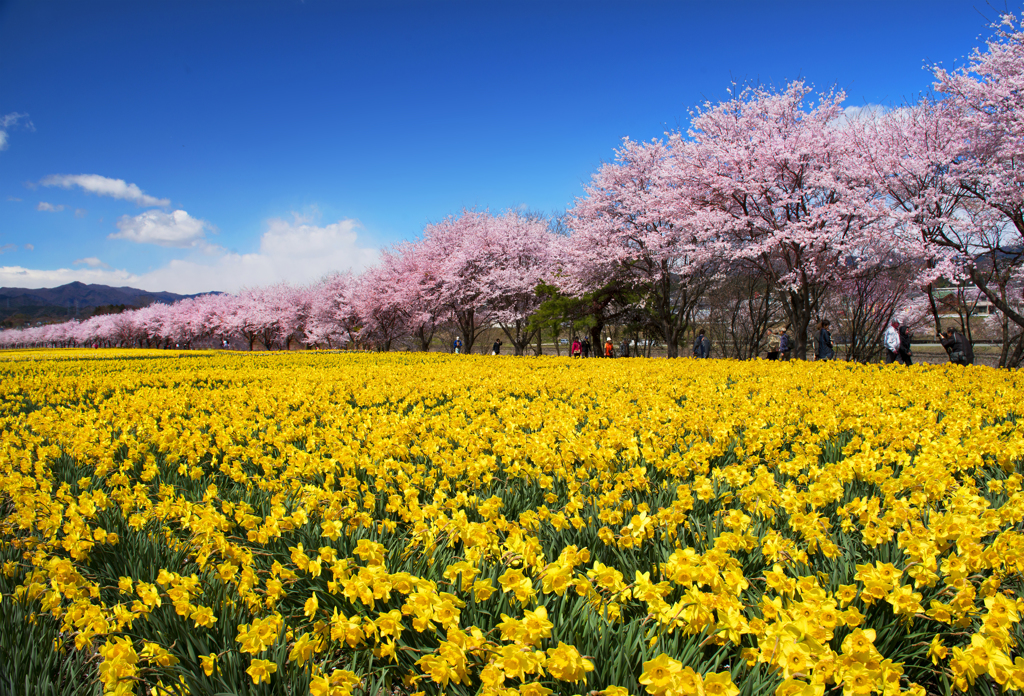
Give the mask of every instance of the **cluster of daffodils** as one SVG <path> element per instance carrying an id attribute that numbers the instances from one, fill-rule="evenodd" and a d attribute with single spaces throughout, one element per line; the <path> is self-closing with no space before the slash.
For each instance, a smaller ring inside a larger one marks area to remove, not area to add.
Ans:
<path id="1" fill-rule="evenodd" d="M 12 681 L 59 679 L 73 664 L 106 694 L 309 693 L 318 696 L 371 693 L 682 695 L 778 694 L 807 696 L 1024 690 L 1024 599 L 1024 375 L 982 368 L 708 361 L 505 359 L 490 356 L 169 353 L 140 351 L 25 351 L 0 355 L 0 657 L 15 665 Z"/>

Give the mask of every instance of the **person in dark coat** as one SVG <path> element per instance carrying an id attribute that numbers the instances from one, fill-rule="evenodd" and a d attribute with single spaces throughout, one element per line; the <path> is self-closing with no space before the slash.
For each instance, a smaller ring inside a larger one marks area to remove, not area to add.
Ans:
<path id="1" fill-rule="evenodd" d="M 630 355 L 629 340 L 622 340 L 620 348 L 620 357 L 628 358 Z"/>
<path id="2" fill-rule="evenodd" d="M 581 343 L 582 358 L 588 358 L 590 355 L 591 344 L 588 338 L 584 337 Z"/>
<path id="3" fill-rule="evenodd" d="M 821 320 L 816 350 L 816 358 L 819 360 L 832 360 L 835 356 L 834 348 L 829 327 L 831 322 L 827 319 Z"/>
<path id="4" fill-rule="evenodd" d="M 791 358 L 793 347 L 793 343 L 788 333 L 788 327 L 781 329 L 779 340 L 780 359 L 786 361 L 790 360 Z"/>
<path id="5" fill-rule="evenodd" d="M 705 333 L 705 329 L 700 329 L 697 337 L 696 337 L 693 348 L 693 354 L 695 358 L 705 359 L 709 357 L 710 353 L 710 342 Z"/>
<path id="6" fill-rule="evenodd" d="M 913 335 L 909 330 L 905 323 L 900 325 L 898 330 L 899 334 L 899 339 L 898 358 L 901 363 L 908 366 L 912 365 L 912 357 L 911 342 Z"/>
<path id="7" fill-rule="evenodd" d="M 500 339 L 496 339 L 493 345 L 493 355 L 500 355 L 501 345 L 502 347 L 502 342 Z"/>
<path id="8" fill-rule="evenodd" d="M 961 332 L 952 327 L 947 327 L 946 331 L 944 336 L 939 334 L 940 342 L 947 352 L 952 363 L 962 365 L 969 365 L 974 364 L 975 358 L 972 345 Z"/>

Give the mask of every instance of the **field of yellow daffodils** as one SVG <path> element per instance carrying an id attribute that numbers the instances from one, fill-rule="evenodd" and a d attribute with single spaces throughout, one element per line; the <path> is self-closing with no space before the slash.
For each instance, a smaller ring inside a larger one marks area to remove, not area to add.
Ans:
<path id="1" fill-rule="evenodd" d="M 0 694 L 481 694 L 822 695 L 993 693 L 1024 688 L 1021 613 L 1024 608 L 1024 373 L 983 368 L 675 360 L 584 360 L 419 354 L 203 353 L 68 351 L 3 353 L 0 362 Z"/>

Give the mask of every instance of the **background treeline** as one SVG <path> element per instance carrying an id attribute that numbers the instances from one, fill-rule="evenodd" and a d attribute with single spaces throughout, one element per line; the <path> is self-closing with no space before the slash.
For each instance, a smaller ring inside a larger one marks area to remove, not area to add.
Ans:
<path id="1" fill-rule="evenodd" d="M 789 326 L 797 358 L 806 357 L 816 321 L 829 317 L 848 360 L 868 361 L 878 357 L 883 328 L 893 316 L 914 323 L 931 336 L 944 324 L 957 324 L 969 338 L 981 330 L 1000 346 L 1000 366 L 1018 366 L 1024 358 L 1024 31 L 1014 17 L 1006 16 L 966 65 L 955 71 L 934 68 L 934 95 L 893 111 L 844 110 L 842 92 L 816 93 L 800 81 L 781 88 L 749 87 L 727 101 L 696 106 L 688 129 L 651 142 L 625 141 L 566 213 L 553 219 L 514 210 L 498 214 L 470 210 L 426 227 L 420 239 L 384 250 L 378 264 L 360 275 L 336 274 L 308 287 L 276 285 L 63 323 L 0 334 L 2 345 L 190 345 L 214 339 L 269 349 L 303 346 L 431 349 L 461 337 L 465 351 L 480 350 L 480 338 L 499 329 L 516 354 L 584 332 L 597 345 L 609 328 L 640 346 L 662 343 L 669 358 L 681 355 L 698 325 L 711 331 L 715 355 L 748 358 L 763 352 L 780 327 Z M 984 321 L 970 321 L 981 308 Z"/>

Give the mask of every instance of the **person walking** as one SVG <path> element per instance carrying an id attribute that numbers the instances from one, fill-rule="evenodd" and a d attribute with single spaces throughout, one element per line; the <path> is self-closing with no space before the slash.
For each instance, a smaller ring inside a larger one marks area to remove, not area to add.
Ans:
<path id="1" fill-rule="evenodd" d="M 788 326 L 781 329 L 779 339 L 779 345 L 780 359 L 784 361 L 790 360 L 793 347 L 792 341 L 787 330 Z"/>
<path id="2" fill-rule="evenodd" d="M 499 339 L 495 339 L 493 346 L 493 355 L 500 355 L 501 345 L 502 347 L 502 341 Z"/>
<path id="3" fill-rule="evenodd" d="M 590 353 L 591 345 L 588 338 L 584 337 L 581 343 L 581 347 L 582 357 L 586 358 L 590 357 Z"/>
<path id="4" fill-rule="evenodd" d="M 614 358 L 614 349 L 611 337 L 607 337 L 606 342 L 604 348 L 604 353 L 605 357 L 610 358 Z"/>
<path id="5" fill-rule="evenodd" d="M 911 342 L 913 335 L 904 322 L 899 327 L 899 340 L 898 358 L 904 365 L 908 366 L 912 365 L 912 357 Z"/>
<path id="6" fill-rule="evenodd" d="M 624 339 L 621 343 L 620 348 L 620 357 L 626 358 L 630 357 L 629 341 Z"/>
<path id="7" fill-rule="evenodd" d="M 776 332 L 770 332 L 768 336 L 766 355 L 767 360 L 771 360 L 774 361 L 779 359 L 780 351 L 780 338 L 774 334 Z"/>
<path id="8" fill-rule="evenodd" d="M 951 326 L 946 329 L 945 336 L 939 334 L 940 343 L 946 350 L 949 356 L 950 362 L 959 365 L 973 365 L 975 358 L 972 345 L 961 332 Z"/>
<path id="9" fill-rule="evenodd" d="M 694 357 L 701 359 L 705 359 L 709 357 L 710 353 L 710 340 L 706 337 L 704 329 L 700 329 L 694 343 L 693 350 Z"/>
<path id="10" fill-rule="evenodd" d="M 453 350 L 455 354 L 461 354 L 462 347 L 463 345 L 461 337 L 456 336 L 453 343 Z"/>
<path id="11" fill-rule="evenodd" d="M 885 364 L 890 364 L 899 360 L 900 342 L 899 321 L 893 318 L 885 331 L 883 337 L 883 343 L 886 351 L 885 360 Z"/>
<path id="12" fill-rule="evenodd" d="M 580 342 L 578 338 L 574 338 L 571 347 L 571 357 L 581 357 L 581 346 Z"/>
<path id="13" fill-rule="evenodd" d="M 835 355 L 834 347 L 829 328 L 831 322 L 827 319 L 823 319 L 820 323 L 820 327 L 816 350 L 816 358 L 819 360 L 830 360 L 834 359 Z"/>

